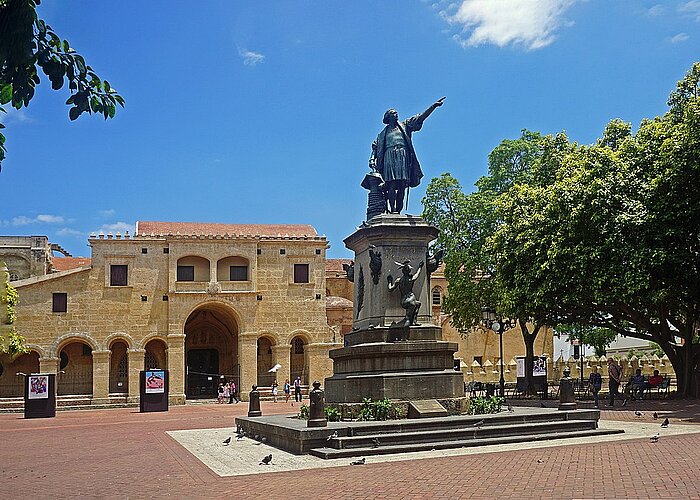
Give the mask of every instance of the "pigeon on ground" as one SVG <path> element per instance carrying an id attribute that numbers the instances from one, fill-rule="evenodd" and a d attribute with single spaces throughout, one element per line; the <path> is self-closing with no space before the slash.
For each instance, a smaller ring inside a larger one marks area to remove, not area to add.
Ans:
<path id="1" fill-rule="evenodd" d="M 512 405 L 508 404 L 507 408 L 508 410 L 508 412 L 514 412 L 514 407 L 513 409 Z"/>
<path id="2" fill-rule="evenodd" d="M 650 437 L 650 441 L 653 443 L 655 443 L 659 441 L 660 435 L 661 434 L 657 433 L 655 435 Z"/>
<path id="3" fill-rule="evenodd" d="M 256 441 L 260 441 L 260 435 L 258 434 L 257 433 L 254 437 L 254 438 Z"/>
<path id="4" fill-rule="evenodd" d="M 544 460 L 543 459 L 539 459 L 538 458 L 537 463 L 544 463 Z"/>
<path id="5" fill-rule="evenodd" d="M 378 438 L 374 438 L 373 441 L 373 448 L 378 448 L 380 446 L 380 442 Z"/>
<path id="6" fill-rule="evenodd" d="M 643 413 L 637 410 L 636 409 L 634 413 L 635 415 L 635 416 L 639 417 L 643 416 Z"/>
<path id="7" fill-rule="evenodd" d="M 653 418 L 656 419 L 658 419 L 658 413 L 656 412 L 653 413 Z"/>
<path id="8" fill-rule="evenodd" d="M 267 437 L 263 437 L 262 436 L 261 441 L 263 444 L 267 443 L 268 440 Z"/>
<path id="9" fill-rule="evenodd" d="M 270 465 L 272 461 L 272 454 L 269 454 L 263 458 L 259 464 L 260 465 Z"/>
<path id="10" fill-rule="evenodd" d="M 473 424 L 473 426 L 478 428 L 483 426 L 485 422 L 483 419 Z"/>
<path id="11" fill-rule="evenodd" d="M 364 465 L 366 461 L 366 460 L 364 457 L 360 459 L 355 461 L 351 462 L 351 465 Z"/>
<path id="12" fill-rule="evenodd" d="M 667 428 L 669 426 L 670 422 L 668 418 L 665 418 L 661 425 L 662 428 Z"/>
<path id="13" fill-rule="evenodd" d="M 237 435 L 237 441 L 239 441 L 243 439 L 244 439 L 245 435 L 243 434 L 239 434 L 241 435 Z"/>
<path id="14" fill-rule="evenodd" d="M 231 441 L 232 438 L 229 436 L 228 438 L 223 441 L 224 446 L 225 445 L 229 445 Z"/>
<path id="15" fill-rule="evenodd" d="M 328 436 L 327 441 L 328 442 L 333 439 L 338 437 L 338 433 L 339 432 L 335 431 L 330 435 Z"/>

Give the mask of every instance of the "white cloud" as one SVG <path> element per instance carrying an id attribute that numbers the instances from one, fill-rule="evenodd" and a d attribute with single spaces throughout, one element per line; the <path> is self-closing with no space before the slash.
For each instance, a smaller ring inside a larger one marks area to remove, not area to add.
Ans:
<path id="1" fill-rule="evenodd" d="M 81 236 L 82 238 L 86 234 L 82 232 L 74 229 L 64 227 L 56 231 L 56 234 L 60 236 Z"/>
<path id="2" fill-rule="evenodd" d="M 22 215 L 12 218 L 12 220 L 8 223 L 14 226 L 22 226 L 39 223 L 50 224 L 60 224 L 65 222 L 64 217 L 59 215 L 41 214 L 33 218 Z M 7 225 L 7 220 L 3 222 Z"/>
<path id="3" fill-rule="evenodd" d="M 680 5 L 678 9 L 682 13 L 688 15 L 694 18 L 695 22 L 700 22 L 700 0 L 692 0 L 687 2 Z"/>
<path id="4" fill-rule="evenodd" d="M 688 40 L 689 36 L 685 33 L 681 32 L 670 38 L 669 41 L 672 43 L 679 43 Z"/>
<path id="5" fill-rule="evenodd" d="M 122 221 L 111 224 L 105 224 L 95 231 L 95 233 L 114 233 L 119 232 L 123 234 L 127 231 L 133 235 L 135 231 L 135 225 L 126 223 Z"/>
<path id="6" fill-rule="evenodd" d="M 3 106 L 6 113 L 0 113 L 0 122 L 6 125 L 13 123 L 29 123 L 33 121 L 24 108 L 19 109 L 19 110 L 13 107 L 9 103 Z"/>
<path id="7" fill-rule="evenodd" d="M 98 212 L 101 217 L 111 217 L 115 215 L 116 214 L 116 210 L 112 209 L 107 209 L 105 210 L 101 210 Z"/>
<path id="8" fill-rule="evenodd" d="M 444 14 L 442 16 L 452 24 L 462 26 L 462 33 L 453 36 L 464 48 L 488 44 L 493 44 L 501 47 L 509 45 L 520 45 L 529 50 L 536 50 L 550 45 L 555 39 L 555 32 L 562 26 L 569 26 L 573 24 L 563 19 L 564 12 L 578 0 L 463 0 L 454 15 Z"/>
<path id="9" fill-rule="evenodd" d="M 243 58 L 243 64 L 245 65 L 254 66 L 264 61 L 265 57 L 263 54 L 245 49 L 246 48 L 238 48 L 239 55 Z"/>
<path id="10" fill-rule="evenodd" d="M 663 6 L 660 4 L 656 4 L 648 9 L 646 12 L 648 16 L 659 16 L 663 14 L 665 10 Z"/>

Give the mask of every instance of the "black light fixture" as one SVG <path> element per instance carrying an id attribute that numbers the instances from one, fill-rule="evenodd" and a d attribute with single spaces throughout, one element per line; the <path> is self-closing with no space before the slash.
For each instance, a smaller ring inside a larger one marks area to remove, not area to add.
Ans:
<path id="1" fill-rule="evenodd" d="M 503 333 L 507 330 L 512 329 L 516 327 L 516 320 L 499 318 L 496 312 L 496 309 L 488 306 L 481 307 L 482 322 L 483 326 L 490 329 L 499 335 L 500 366 L 499 395 L 504 398 L 505 390 L 504 370 L 503 347 Z"/>

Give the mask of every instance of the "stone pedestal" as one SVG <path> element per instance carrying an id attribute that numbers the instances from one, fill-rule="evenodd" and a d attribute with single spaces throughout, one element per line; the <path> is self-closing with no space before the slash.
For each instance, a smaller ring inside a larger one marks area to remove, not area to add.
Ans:
<path id="1" fill-rule="evenodd" d="M 560 380 L 559 390 L 560 396 L 560 401 L 558 409 L 566 411 L 575 410 L 578 408 L 575 400 L 574 385 L 574 381 L 570 376 L 570 370 L 567 366 L 564 371 L 564 375 Z"/>
<path id="2" fill-rule="evenodd" d="M 446 399 L 464 396 L 463 374 L 454 370 L 454 354 L 458 349 L 458 344 L 443 341 L 441 328 L 432 324 L 428 275 L 425 267 L 419 265 L 427 260 L 428 243 L 437 237 L 438 231 L 417 216 L 392 214 L 383 214 L 373 218 L 345 240 L 346 246 L 355 252 L 353 331 L 345 336 L 345 347 L 329 351 L 329 355 L 333 362 L 333 375 L 325 380 L 326 401 L 336 403 L 362 402 L 363 398 L 405 400 Z M 421 305 L 418 311 L 417 325 L 405 326 L 406 310 L 401 307 L 401 292 L 397 289 L 390 291 L 388 285 L 388 275 L 395 279 L 402 275 L 398 264 L 409 260 L 413 276 L 420 268 L 420 273 L 413 284 L 413 293 Z"/>

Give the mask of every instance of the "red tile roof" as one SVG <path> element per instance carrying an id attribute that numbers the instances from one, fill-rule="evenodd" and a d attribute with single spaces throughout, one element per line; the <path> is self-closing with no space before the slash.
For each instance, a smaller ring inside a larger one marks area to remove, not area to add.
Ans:
<path id="1" fill-rule="evenodd" d="M 185 235 L 211 235 L 215 236 L 232 235 L 264 236 L 271 237 L 281 236 L 298 237 L 316 237 L 317 233 L 313 226 L 309 225 L 279 224 L 234 224 L 212 223 L 172 222 L 136 221 L 136 235 L 140 236 L 153 234 L 160 235 L 174 235 L 178 234 Z"/>
<path id="2" fill-rule="evenodd" d="M 326 259 L 326 263 L 325 270 L 328 273 L 344 273 L 345 271 L 342 264 L 350 264 L 352 261 L 352 259 Z"/>
<path id="3" fill-rule="evenodd" d="M 91 259 L 82 257 L 52 257 L 52 266 L 55 271 L 64 271 L 83 267 L 87 267 L 91 265 Z"/>

